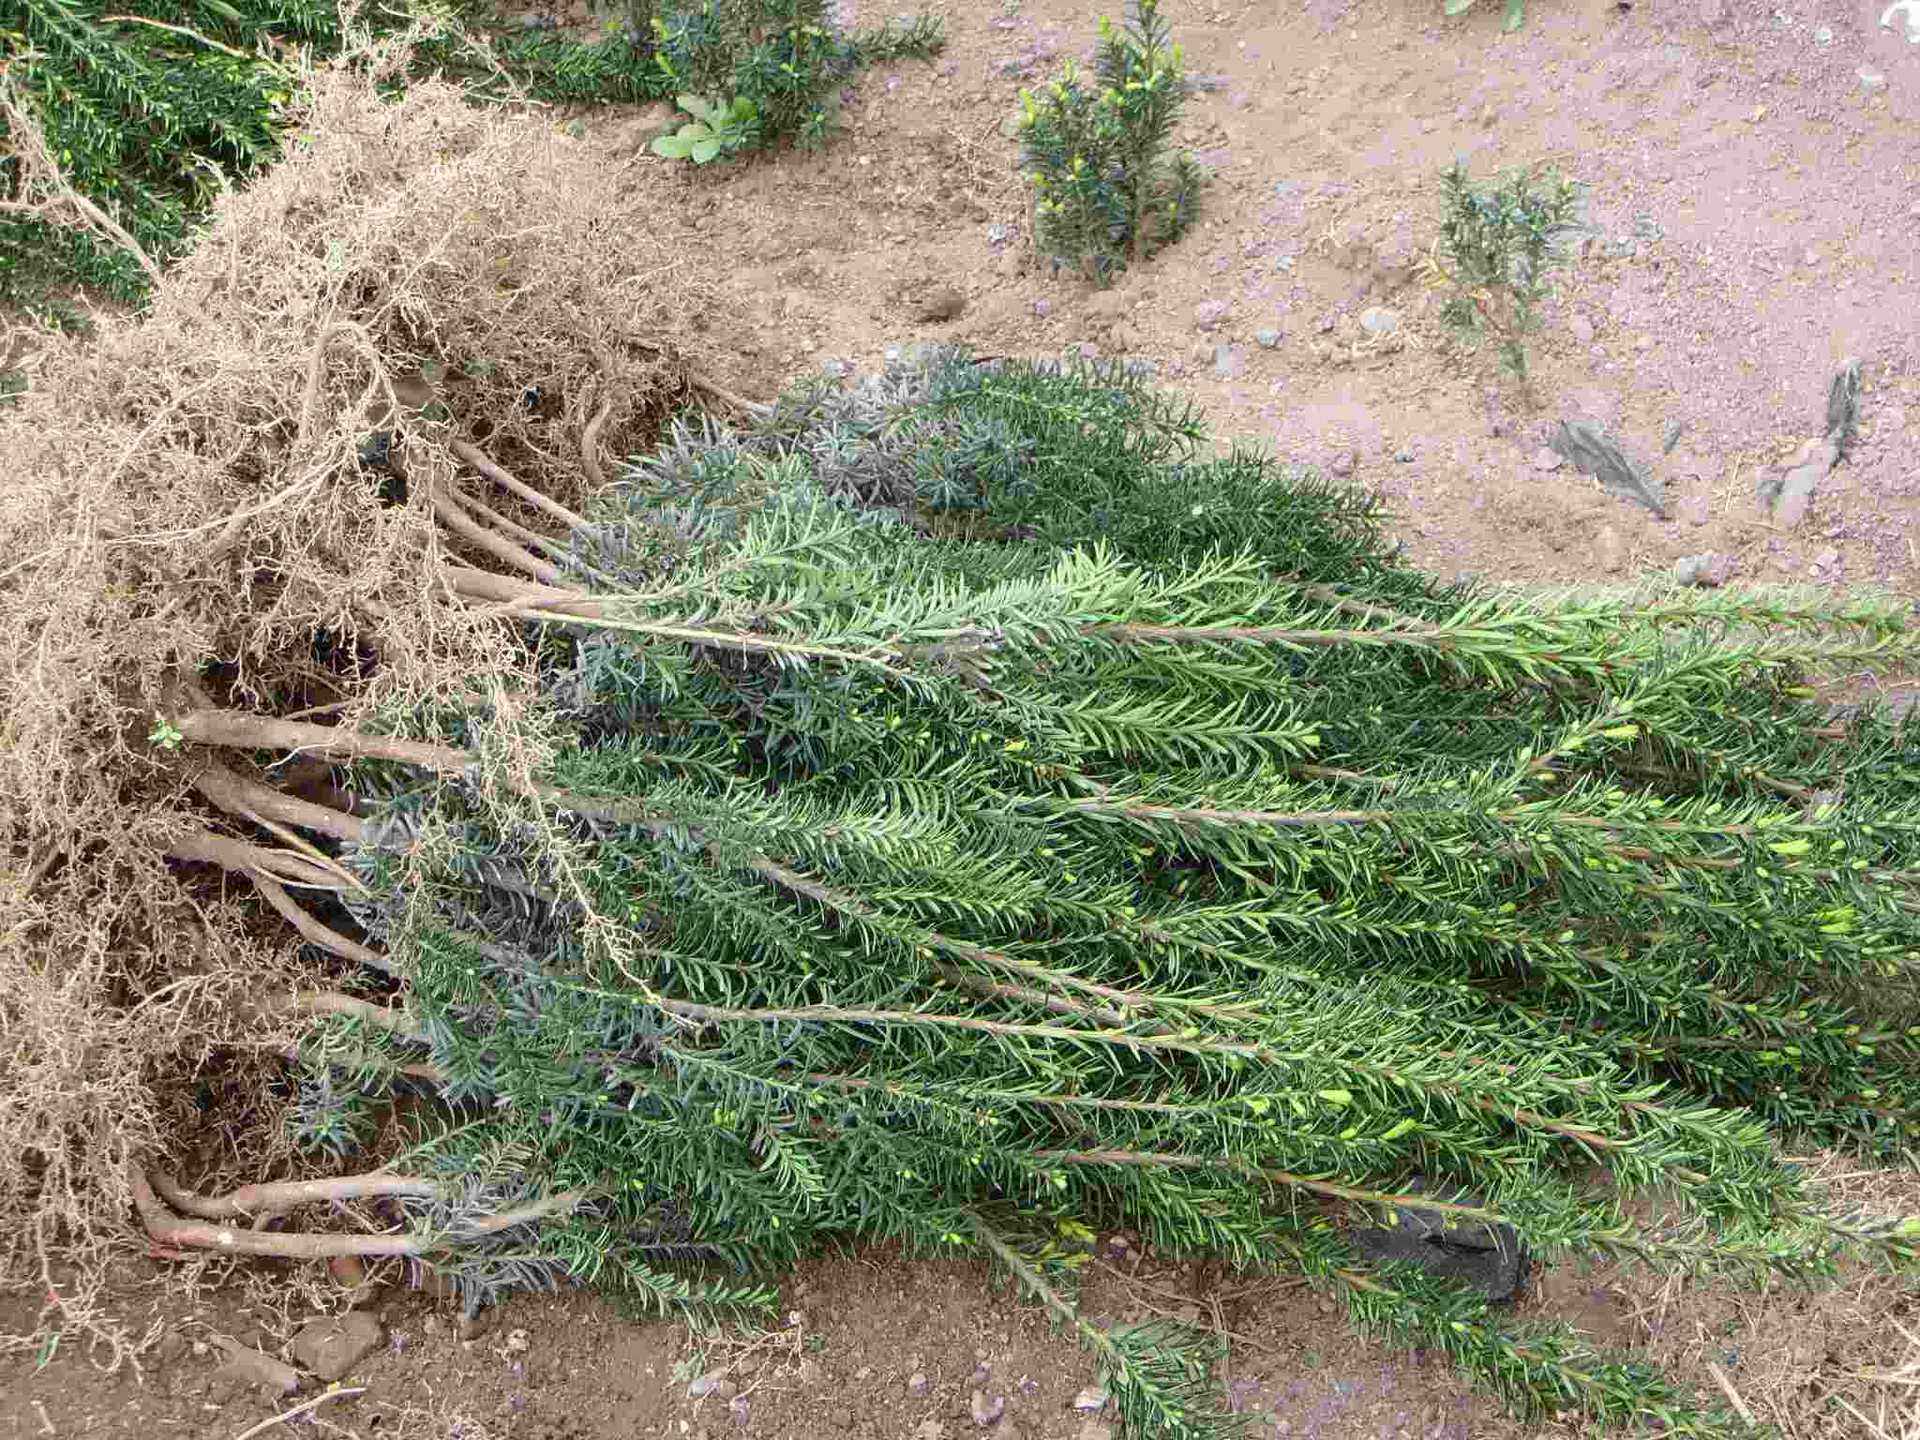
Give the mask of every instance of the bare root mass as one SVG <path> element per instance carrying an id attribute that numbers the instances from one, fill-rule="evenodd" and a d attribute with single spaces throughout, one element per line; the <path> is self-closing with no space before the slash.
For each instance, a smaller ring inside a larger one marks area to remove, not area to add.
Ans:
<path id="1" fill-rule="evenodd" d="M 450 87 L 417 85 L 396 102 L 344 71 L 317 77 L 285 164 L 221 205 L 203 243 L 165 279 L 149 317 L 107 322 L 96 344 L 46 354 L 31 392 L 0 413 L 8 492 L 0 513 L 0 578 L 7 599 L 0 798 L 7 861 L 0 980 L 0 1277 L 40 1287 L 53 1252 L 99 1262 L 127 1232 L 134 1157 L 172 1127 L 166 1081 L 221 1053 L 231 1067 L 284 1041 L 280 1017 L 233 999 L 291 988 L 290 930 L 251 944 L 245 919 L 203 881 L 237 872 L 319 949 L 343 953 L 301 898 L 334 882 L 299 834 L 298 764 L 267 777 L 189 757 L 157 717 L 194 700 L 346 724 L 393 696 L 435 697 L 523 664 L 495 604 L 534 605 L 554 559 L 541 531 L 696 385 L 681 318 L 703 309 L 701 280 L 676 268 L 677 242 L 642 170 L 612 200 L 605 159 L 538 118 L 468 107 Z M 243 1111 L 223 1113 L 225 1169 L 258 1171 L 279 1128 Z M 526 587 L 472 570 L 463 559 L 525 576 Z"/>

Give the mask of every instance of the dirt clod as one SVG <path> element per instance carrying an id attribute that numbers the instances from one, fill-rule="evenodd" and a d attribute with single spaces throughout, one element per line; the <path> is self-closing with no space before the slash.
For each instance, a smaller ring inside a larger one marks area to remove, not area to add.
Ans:
<path id="1" fill-rule="evenodd" d="M 966 298 L 956 287 L 949 285 L 938 285 L 924 292 L 915 299 L 911 306 L 912 319 L 921 323 L 940 323 L 953 320 L 962 315 L 966 308 Z"/>
<path id="2" fill-rule="evenodd" d="M 307 1322 L 295 1335 L 290 1347 L 295 1360 L 322 1381 L 331 1382 L 344 1378 L 364 1358 L 382 1343 L 382 1328 L 374 1317 L 362 1311 L 353 1311 L 341 1316 L 320 1318 Z"/>
<path id="3" fill-rule="evenodd" d="M 219 1345 L 226 1358 L 215 1374 L 216 1380 L 235 1382 L 248 1387 L 256 1386 L 277 1394 L 292 1394 L 300 1389 L 302 1382 L 299 1373 L 291 1366 L 258 1350 L 230 1339 L 221 1339 Z"/>

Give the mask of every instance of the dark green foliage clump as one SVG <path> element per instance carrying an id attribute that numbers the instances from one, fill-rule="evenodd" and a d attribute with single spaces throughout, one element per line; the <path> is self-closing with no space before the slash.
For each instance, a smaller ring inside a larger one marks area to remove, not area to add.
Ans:
<path id="1" fill-rule="evenodd" d="M 1121 27 L 1102 17 L 1093 76 L 1083 76 L 1070 61 L 1061 77 L 1037 93 L 1022 92 L 1022 163 L 1035 192 L 1035 237 L 1040 248 L 1058 263 L 1079 267 L 1101 281 L 1130 261 L 1144 258 L 1177 239 L 1196 219 L 1203 173 L 1189 155 L 1172 147 L 1172 133 L 1184 105 L 1182 57 L 1155 0 L 1138 0 Z"/>
<path id="2" fill-rule="evenodd" d="M 369 763 L 353 779 L 378 811 L 347 860 L 370 892 L 350 907 L 393 970 L 401 1016 L 390 1028 L 330 1019 L 307 1042 L 308 1127 L 324 1103 L 365 1111 L 398 1085 L 427 1084 L 451 1109 L 414 1155 L 456 1198 L 413 1209 L 414 1228 L 438 1235 L 542 1193 L 585 1192 L 575 1217 L 444 1248 L 440 1260 L 475 1298 L 564 1275 L 619 1283 L 658 1306 L 750 1303 L 759 1291 L 689 1261 L 772 1270 L 837 1236 L 898 1239 L 920 1254 L 983 1253 L 1087 1342 L 1132 1433 L 1177 1436 L 1230 1430 L 1207 1380 L 1212 1341 L 1176 1325 L 1109 1331 L 1078 1314 L 1073 1278 L 1096 1226 L 1135 1226 L 1161 1251 L 1294 1269 L 1344 1293 L 1359 1323 L 1447 1352 L 1518 1407 L 1701 1432 L 1714 1423 L 1652 1371 L 1593 1353 L 1569 1331 L 1529 1329 L 1425 1273 L 1361 1261 L 1343 1226 L 1419 1205 L 1513 1226 L 1534 1254 L 1617 1257 L 1680 1273 L 1821 1275 L 1852 1252 L 1909 1265 L 1920 1226 L 1829 1213 L 1776 1136 L 1900 1150 L 1913 1139 L 1920 753 L 1911 732 L 1872 712 L 1838 725 L 1802 683 L 1809 669 L 1910 659 L 1918 641 L 1907 608 L 1725 593 L 1547 598 L 1442 586 L 1393 562 L 1366 498 L 1250 451 L 1209 458 L 1192 413 L 1121 369 L 994 364 L 943 350 L 906 356 L 879 377 L 804 386 L 744 430 L 685 423 L 632 468 L 571 542 L 582 602 L 548 603 L 530 636 L 544 677 L 534 712 L 481 703 L 404 724 L 478 755 L 457 783 Z"/>
<path id="3" fill-rule="evenodd" d="M 1554 245 L 1574 221 L 1579 195 L 1574 183 L 1554 172 L 1513 171 L 1494 184 L 1476 185 L 1458 161 L 1443 174 L 1442 217 L 1437 280 L 1452 291 L 1440 311 L 1442 320 L 1470 345 L 1492 336 L 1498 343 L 1503 365 L 1523 380 L 1529 372 L 1524 337 L 1538 327 L 1537 307 L 1551 292 L 1551 273 L 1562 260 Z"/>
<path id="4" fill-rule="evenodd" d="M 0 63 L 44 131 L 69 183 L 125 228 L 148 256 L 161 263 L 184 252 L 222 183 L 242 181 L 278 156 L 282 113 L 295 97 L 298 53 L 325 60 L 354 46 L 335 0 L 128 0 L 0 0 Z M 681 93 L 750 101 L 755 119 L 737 149 L 821 138 L 829 131 L 833 94 L 864 65 L 938 50 L 940 26 L 928 18 L 842 35 L 826 19 L 827 0 L 670 0 L 628 4 L 587 37 L 522 26 L 495 28 L 472 0 L 460 0 L 447 20 L 415 17 L 405 4 L 367 6 L 357 22 L 372 37 L 409 33 L 415 75 L 443 74 L 466 85 L 477 98 L 613 102 L 659 99 Z M 84 231 L 17 215 L 0 217 L 0 303 L 57 325 L 78 320 L 71 294 L 84 287 L 120 303 L 138 303 L 149 281 L 132 255 Z M 24 200 L 17 163 L 0 157 L 0 199 Z"/>

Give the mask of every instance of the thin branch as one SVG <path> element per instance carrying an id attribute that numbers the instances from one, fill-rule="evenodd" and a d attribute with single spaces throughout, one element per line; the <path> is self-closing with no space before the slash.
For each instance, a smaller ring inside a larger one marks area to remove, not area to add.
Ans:
<path id="1" fill-rule="evenodd" d="M 237 1436 L 234 1440 L 251 1440 L 276 1426 L 290 1421 L 330 1401 L 356 1396 L 365 1393 L 367 1386 L 358 1386 L 328 1390 L 254 1425 Z"/>

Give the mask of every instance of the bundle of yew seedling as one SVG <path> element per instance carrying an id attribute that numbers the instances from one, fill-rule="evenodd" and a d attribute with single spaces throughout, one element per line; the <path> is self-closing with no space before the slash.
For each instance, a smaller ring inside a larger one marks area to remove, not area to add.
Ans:
<path id="1" fill-rule="evenodd" d="M 1415 1270 L 1360 1262 L 1347 1230 L 1418 1210 L 1512 1229 L 1534 1255 L 1618 1257 L 1673 1271 L 1821 1274 L 1850 1257 L 1911 1263 L 1920 1226 L 1831 1211 L 1777 1146 L 1784 1135 L 1893 1150 L 1911 1138 L 1920 751 L 1892 717 L 1824 700 L 1821 676 L 1905 662 L 1917 640 L 1905 607 L 1753 593 L 1536 594 L 1442 585 L 1395 562 L 1365 498 L 1257 453 L 1210 458 L 1193 414 L 1127 370 L 992 362 L 928 350 L 855 382 L 821 380 L 722 422 L 684 420 L 581 514 L 527 492 L 522 520 L 466 505 L 472 564 L 447 563 L 439 580 L 522 630 L 536 684 L 477 681 L 466 699 L 390 707 L 359 729 L 184 705 L 167 723 L 186 746 L 320 755 L 341 767 L 326 789 L 296 799 L 221 767 L 215 804 L 307 838 L 296 851 L 213 829 L 176 852 L 253 873 L 311 941 L 348 962 L 338 990 L 299 998 L 316 1019 L 300 1053 L 302 1138 L 342 1156 L 367 1141 L 396 1091 L 425 1092 L 439 1117 L 379 1172 L 210 1200 L 165 1181 L 142 1199 L 161 1239 L 283 1254 L 410 1254 L 451 1272 L 472 1299 L 563 1277 L 617 1284 L 666 1308 L 763 1304 L 762 1280 L 830 1236 L 901 1240 L 916 1253 L 989 1255 L 1095 1350 L 1123 1421 L 1142 1434 L 1196 1433 L 1232 1423 L 1209 1396 L 1207 1338 L 1174 1325 L 1102 1329 L 1073 1306 L 1079 1236 L 1125 1223 L 1160 1250 L 1298 1270 L 1343 1292 L 1359 1322 L 1450 1353 L 1517 1403 L 1693 1428 L 1713 1423 L 1646 1368 L 1593 1355 L 1569 1332 L 1518 1330 L 1478 1298 Z M 320 1197 L 386 1204 L 388 1234 L 250 1231 L 223 1221 Z M 480 478 L 515 477 L 472 449 Z"/>

